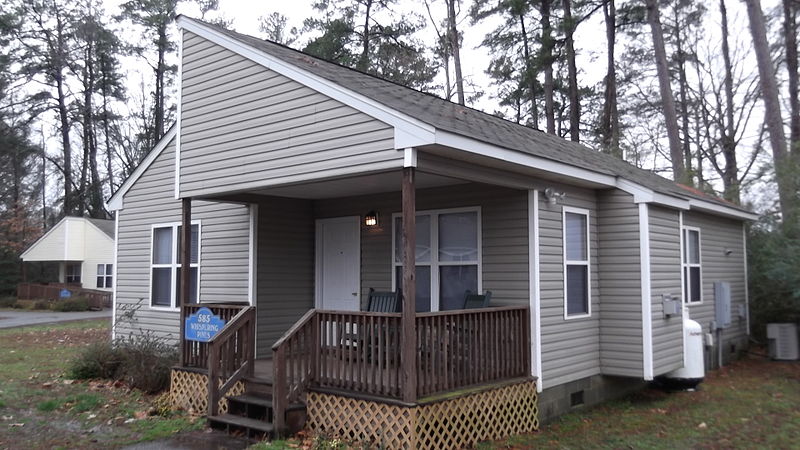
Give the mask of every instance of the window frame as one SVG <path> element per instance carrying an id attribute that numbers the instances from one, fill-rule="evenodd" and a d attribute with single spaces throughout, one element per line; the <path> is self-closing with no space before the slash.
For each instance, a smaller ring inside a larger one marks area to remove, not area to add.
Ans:
<path id="1" fill-rule="evenodd" d="M 102 275 L 98 273 L 95 276 L 95 284 L 98 289 L 108 289 L 113 288 L 113 263 L 98 263 L 97 266 L 97 272 L 100 272 L 100 267 L 102 267 Z M 102 286 L 97 286 L 97 280 L 101 278 L 103 279 L 104 285 Z M 111 273 L 109 274 L 108 270 L 108 266 L 111 266 Z"/>
<path id="2" fill-rule="evenodd" d="M 416 211 L 416 216 L 430 216 L 431 236 L 430 244 L 431 248 L 431 256 L 429 261 L 416 262 L 415 266 L 423 266 L 430 267 L 431 275 L 431 303 L 430 308 L 431 312 L 440 312 L 441 305 L 440 266 L 470 266 L 477 265 L 477 292 L 483 292 L 482 247 L 482 215 L 480 206 L 425 210 Z M 444 215 L 465 212 L 475 212 L 477 216 L 477 261 L 439 261 L 439 216 Z M 398 290 L 398 282 L 396 272 L 398 267 L 402 267 L 402 255 L 400 255 L 401 261 L 397 261 L 396 249 L 397 245 L 395 224 L 398 217 L 402 218 L 402 212 L 392 213 L 391 240 L 392 251 L 391 258 L 391 269 L 392 285 L 394 290 Z"/>
<path id="3" fill-rule="evenodd" d="M 590 318 L 592 314 L 592 274 L 591 259 L 592 255 L 591 248 L 591 211 L 587 209 L 574 207 L 562 206 L 562 235 L 563 287 L 563 314 L 564 320 L 570 320 Z M 568 310 L 567 275 L 569 266 L 582 266 L 586 267 L 587 275 L 587 286 L 586 290 L 587 298 L 587 312 L 578 314 L 569 314 Z M 567 237 L 566 216 L 568 213 L 582 215 L 586 217 L 586 260 L 569 260 L 567 257 Z"/>
<path id="4" fill-rule="evenodd" d="M 82 272 L 83 268 L 81 262 L 65 262 L 64 276 L 64 280 L 65 284 L 83 284 L 83 274 Z M 70 275 L 70 268 L 74 268 L 72 267 L 77 267 L 77 275 Z M 72 278 L 72 281 L 69 279 Z"/>
<path id="5" fill-rule="evenodd" d="M 181 309 L 177 305 L 177 270 L 180 270 L 181 264 L 178 264 L 178 239 L 180 239 L 178 232 L 179 227 L 183 226 L 182 222 L 170 222 L 151 225 L 150 236 L 150 247 L 148 269 L 149 269 L 148 302 L 149 308 L 153 310 L 172 311 L 178 311 Z M 154 305 L 152 297 L 153 277 L 153 268 L 167 268 L 171 269 L 170 298 L 171 298 L 170 305 Z M 172 234 L 171 257 L 170 263 L 160 264 L 153 264 L 153 257 L 155 230 L 161 228 L 171 228 Z M 197 263 L 190 263 L 190 268 L 197 268 L 197 303 L 200 303 L 200 293 L 202 235 L 202 225 L 200 220 L 192 220 L 191 225 L 198 225 L 198 238 Z"/>
<path id="6" fill-rule="evenodd" d="M 683 226 L 681 230 L 681 251 L 682 257 L 681 261 L 682 279 L 683 282 L 681 291 L 682 303 L 685 305 L 701 305 L 704 301 L 703 287 L 702 246 L 702 233 L 701 228 L 693 226 Z M 699 300 L 695 301 L 691 301 L 687 295 L 691 277 L 691 268 L 699 268 Z M 697 242 L 698 263 L 689 263 L 689 241 L 688 236 L 689 232 L 696 232 L 698 237 Z"/>

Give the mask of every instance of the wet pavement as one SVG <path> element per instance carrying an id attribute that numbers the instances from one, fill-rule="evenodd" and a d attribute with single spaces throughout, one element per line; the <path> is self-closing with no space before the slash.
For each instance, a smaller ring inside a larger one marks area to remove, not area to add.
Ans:
<path id="1" fill-rule="evenodd" d="M 202 430 L 178 434 L 169 438 L 137 444 L 125 447 L 121 450 L 242 450 L 255 443 L 254 441 L 240 437 L 235 437 L 220 431 L 212 430 Z"/>
<path id="2" fill-rule="evenodd" d="M 80 320 L 107 318 L 111 319 L 112 313 L 112 309 L 106 309 L 101 311 L 69 312 L 41 311 L 1 310 L 0 311 L 0 328 L 10 328 L 51 323 L 66 322 Z"/>

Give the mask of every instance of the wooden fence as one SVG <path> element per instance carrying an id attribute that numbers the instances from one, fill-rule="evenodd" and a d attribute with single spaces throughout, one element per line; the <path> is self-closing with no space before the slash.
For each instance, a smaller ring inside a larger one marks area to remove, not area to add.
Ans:
<path id="1" fill-rule="evenodd" d="M 90 307 L 98 309 L 103 308 L 107 308 L 112 306 L 112 293 L 100 290 L 86 289 L 76 284 L 52 283 L 45 284 L 29 283 L 19 283 L 17 287 L 17 298 L 23 300 L 43 300 L 54 301 L 61 300 L 61 292 L 66 289 L 70 291 L 71 297 L 84 297 L 88 302 Z"/>

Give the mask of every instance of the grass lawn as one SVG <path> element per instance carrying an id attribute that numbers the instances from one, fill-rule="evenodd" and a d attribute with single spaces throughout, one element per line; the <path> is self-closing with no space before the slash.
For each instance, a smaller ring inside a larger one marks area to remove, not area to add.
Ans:
<path id="1" fill-rule="evenodd" d="M 798 448 L 800 444 L 800 363 L 774 362 L 755 355 L 748 356 L 708 375 L 697 392 L 666 393 L 659 390 L 649 389 L 626 399 L 605 404 L 586 410 L 573 412 L 542 428 L 537 434 L 515 436 L 503 441 L 480 444 L 479 449 L 510 448 L 556 448 L 560 449 L 587 448 L 610 449 L 627 448 L 668 449 L 699 448 Z"/>
<path id="2" fill-rule="evenodd" d="M 81 448 L 115 448 L 126 444 L 165 437 L 179 431 L 203 428 L 204 421 L 178 413 L 168 418 L 146 415 L 155 397 L 129 389 L 121 383 L 101 381 L 75 381 L 66 379 L 65 372 L 71 359 L 84 347 L 90 343 L 110 338 L 110 319 L 103 319 L 0 330 L 0 449 Z"/>
<path id="3" fill-rule="evenodd" d="M 591 408 L 577 410 L 542 428 L 538 433 L 514 436 L 501 441 L 479 443 L 478 449 L 525 449 L 530 448 L 561 449 L 619 449 L 760 448 L 781 449 L 800 448 L 800 362 L 774 362 L 755 355 L 750 355 L 708 375 L 697 392 L 666 393 L 655 389 L 649 389 L 620 401 L 610 402 Z M 252 449 L 309 448 L 315 444 L 323 448 L 349 448 L 338 443 L 316 442 L 310 438 L 270 443 L 262 443 Z"/>

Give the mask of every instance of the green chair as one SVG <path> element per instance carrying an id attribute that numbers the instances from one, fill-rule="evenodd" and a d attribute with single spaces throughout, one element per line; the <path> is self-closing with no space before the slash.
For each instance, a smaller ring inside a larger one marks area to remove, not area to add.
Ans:
<path id="1" fill-rule="evenodd" d="M 366 311 L 371 312 L 393 313 L 401 311 L 401 298 L 400 291 L 376 291 L 372 288 L 370 288 L 367 307 Z"/>
<path id="2" fill-rule="evenodd" d="M 491 299 L 492 293 L 491 291 L 486 291 L 484 295 L 473 293 L 468 289 L 465 294 L 463 309 L 473 309 L 484 308 L 488 307 Z"/>

